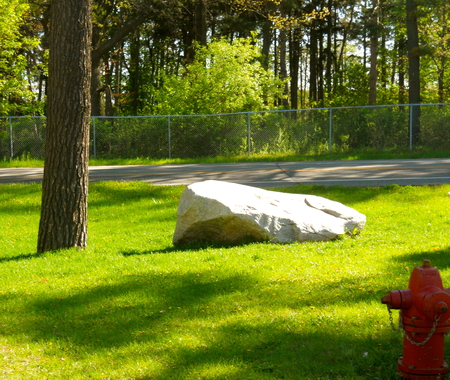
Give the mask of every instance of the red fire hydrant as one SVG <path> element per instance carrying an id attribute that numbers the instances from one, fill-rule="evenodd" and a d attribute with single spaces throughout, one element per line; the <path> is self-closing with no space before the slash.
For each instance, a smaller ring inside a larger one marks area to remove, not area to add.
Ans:
<path id="1" fill-rule="evenodd" d="M 391 323 L 394 328 L 390 309 L 399 309 L 399 324 L 404 336 L 403 341 L 403 356 L 398 359 L 398 372 L 406 379 L 444 379 L 448 371 L 448 366 L 444 359 L 444 334 L 450 330 L 450 289 L 444 289 L 439 271 L 430 265 L 430 260 L 423 260 L 422 266 L 414 268 L 410 278 L 408 289 L 391 291 L 381 299 L 382 303 L 387 305 L 390 316 Z"/>

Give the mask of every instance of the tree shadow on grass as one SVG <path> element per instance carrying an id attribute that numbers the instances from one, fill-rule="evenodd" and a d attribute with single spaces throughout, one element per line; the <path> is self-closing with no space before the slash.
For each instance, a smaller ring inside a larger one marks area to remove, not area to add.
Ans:
<path id="1" fill-rule="evenodd" d="M 216 242 L 207 241 L 203 242 L 194 243 L 179 245 L 172 245 L 165 248 L 158 249 L 152 250 L 141 250 L 133 249 L 128 251 L 124 251 L 118 252 L 124 256 L 134 256 L 154 254 L 162 254 L 186 252 L 195 252 L 202 251 L 208 249 L 219 249 L 224 248 L 243 247 L 252 244 L 256 243 L 260 244 L 260 242 L 255 242 L 248 240 L 250 241 L 245 241 L 239 244 L 231 244 Z"/>
<path id="2" fill-rule="evenodd" d="M 200 273 L 159 273 L 160 268 L 141 274 L 123 275 L 111 282 L 84 289 L 81 283 L 68 292 L 55 292 L 23 303 L 25 312 L 18 314 L 10 331 L 19 331 L 30 340 L 38 342 L 54 342 L 71 347 L 71 352 L 88 352 L 94 354 L 118 353 L 118 361 L 122 347 L 136 347 L 136 361 L 145 357 L 165 363 L 151 372 L 135 374 L 142 379 L 181 379 L 191 377 L 196 373 L 203 379 L 246 380 L 321 378 L 346 379 L 389 378 L 395 372 L 396 358 L 399 354 L 399 345 L 392 344 L 388 325 L 385 333 L 360 331 L 351 324 L 346 328 L 315 317 L 312 311 L 304 325 L 278 315 L 271 318 L 266 315 L 281 309 L 308 308 L 311 298 L 291 305 L 275 303 L 264 306 L 265 317 L 247 313 L 238 306 L 240 302 L 247 303 L 250 295 L 252 307 L 259 304 L 258 297 L 262 291 L 258 285 L 258 279 L 242 271 L 221 277 L 213 270 Z M 211 303 L 216 301 L 219 296 L 231 300 L 216 311 Z M 180 336 L 184 339 L 192 338 L 194 343 L 179 344 Z M 368 300 L 352 298 L 352 303 Z M 127 355 L 134 354 L 127 349 Z"/>
<path id="3" fill-rule="evenodd" d="M 39 253 L 31 253 L 29 254 L 22 254 L 14 256 L 8 257 L 1 257 L 0 260 L 0 264 L 2 263 L 18 261 L 24 260 L 28 260 L 33 259 L 40 258 L 45 254 Z"/>
<path id="4" fill-rule="evenodd" d="M 396 257 L 392 259 L 395 263 L 402 263 L 402 265 L 408 265 L 412 271 L 413 268 L 417 266 L 421 266 L 424 259 L 429 259 L 432 266 L 438 267 L 440 269 L 448 269 L 450 266 L 450 246 L 445 247 L 437 247 L 427 251 L 416 252 L 412 252 L 401 255 Z M 446 285 L 450 287 L 450 283 Z"/>
<path id="5" fill-rule="evenodd" d="M 401 352 L 399 344 L 393 344 L 389 335 L 374 338 L 369 335 L 356 337 L 343 331 L 338 332 L 323 328 L 313 332 L 289 331 L 281 326 L 273 327 L 268 324 L 256 327 L 248 326 L 243 327 L 236 324 L 219 328 L 218 338 L 197 349 L 181 348 L 175 353 L 170 367 L 158 374 L 157 379 L 176 379 L 191 378 L 195 374 L 204 379 L 233 380 L 251 379 L 258 380 L 285 379 L 345 379 L 349 380 L 384 379 L 399 379 L 396 375 L 397 359 Z M 236 330 L 239 330 L 250 338 L 237 339 Z M 144 380 L 156 379 L 154 375 L 140 377 Z"/>
<path id="6" fill-rule="evenodd" d="M 153 341 L 160 338 L 170 323 L 181 323 L 195 315 L 203 317 L 201 310 L 209 298 L 247 290 L 256 282 L 250 276 L 239 274 L 220 279 L 213 273 L 162 274 L 134 275 L 127 276 L 113 284 L 99 285 L 94 288 L 74 290 L 69 296 L 47 297 L 41 300 L 29 303 L 26 307 L 34 315 L 30 318 L 26 313 L 20 322 L 21 330 L 36 341 L 56 339 L 66 340 L 76 345 L 88 347 L 92 350 L 109 349 L 126 345 L 138 340 Z"/>

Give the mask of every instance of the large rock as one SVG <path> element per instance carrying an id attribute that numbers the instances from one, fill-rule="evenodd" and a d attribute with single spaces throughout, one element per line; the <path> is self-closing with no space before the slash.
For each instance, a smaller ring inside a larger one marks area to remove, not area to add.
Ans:
<path id="1" fill-rule="evenodd" d="M 208 180 L 203 182 L 197 182 L 187 187 L 182 195 L 178 209 L 176 229 L 173 238 L 174 245 L 196 242 L 216 242 L 230 244 L 237 244 L 250 241 L 270 241 L 280 243 L 288 243 L 296 241 L 322 241 L 331 240 L 347 232 L 355 233 L 359 232 L 364 228 L 366 217 L 357 211 L 338 202 L 332 201 L 325 198 L 312 195 L 291 194 L 264 190 L 248 186 L 219 181 Z"/>

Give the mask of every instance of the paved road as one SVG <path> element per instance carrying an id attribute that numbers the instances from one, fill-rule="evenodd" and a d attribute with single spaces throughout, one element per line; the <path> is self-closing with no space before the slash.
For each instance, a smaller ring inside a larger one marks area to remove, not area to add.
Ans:
<path id="1" fill-rule="evenodd" d="M 345 161 L 286 162 L 235 163 L 231 164 L 198 164 L 164 165 L 120 166 L 96 166 L 90 168 L 90 181 L 140 181 L 151 182 L 157 185 L 185 185 L 195 182 L 211 179 L 233 182 L 264 188 L 287 186 L 299 184 L 311 184 L 351 186 L 382 186 L 390 184 L 409 185 L 439 184 L 450 183 L 450 159 L 401 159 L 403 160 Z M 25 183 L 42 181 L 43 168 L 0 168 L 0 183 Z"/>

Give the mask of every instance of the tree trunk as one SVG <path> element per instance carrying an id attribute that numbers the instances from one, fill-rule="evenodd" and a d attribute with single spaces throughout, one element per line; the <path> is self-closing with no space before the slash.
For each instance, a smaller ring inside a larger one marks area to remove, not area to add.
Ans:
<path id="1" fill-rule="evenodd" d="M 130 33 L 134 31 L 146 20 L 149 15 L 149 11 L 139 10 L 135 16 L 124 23 L 112 37 L 100 44 L 100 34 L 96 29 L 93 43 L 91 61 L 92 67 L 91 96 L 92 106 L 91 108 L 92 116 L 102 116 L 101 98 L 102 89 L 103 87 L 101 78 L 103 65 L 103 57 L 112 49 L 125 39 Z"/>
<path id="2" fill-rule="evenodd" d="M 316 103 L 318 100 L 318 88 L 317 84 L 318 80 L 317 65 L 317 52 L 318 48 L 317 43 L 318 45 L 317 31 L 315 27 L 316 21 L 312 21 L 312 26 L 310 30 L 310 50 L 309 54 L 310 64 L 310 81 L 309 79 L 310 85 L 309 92 L 310 92 L 309 96 L 311 103 Z"/>
<path id="3" fill-rule="evenodd" d="M 100 58 L 97 62 L 92 61 L 92 72 L 90 89 L 91 93 L 91 110 L 92 116 L 102 116 L 101 96 L 102 80 L 101 81 L 102 71 L 101 61 Z"/>
<path id="4" fill-rule="evenodd" d="M 398 100 L 399 104 L 405 104 L 406 93 L 405 80 L 405 57 L 406 41 L 404 36 L 400 35 L 398 42 L 398 85 L 399 89 Z"/>
<path id="5" fill-rule="evenodd" d="M 262 32 L 262 36 L 263 40 L 262 49 L 263 60 L 262 63 L 263 67 L 267 70 L 269 69 L 269 62 L 270 48 L 272 44 L 272 23 L 269 19 L 265 19 L 263 23 Z"/>
<path id="6" fill-rule="evenodd" d="M 298 97 L 299 83 L 299 71 L 300 49 L 300 37 L 298 32 L 295 28 L 290 34 L 289 46 L 290 54 L 290 60 L 289 64 L 291 81 L 290 82 L 290 87 L 291 109 L 298 109 L 299 107 Z"/>
<path id="7" fill-rule="evenodd" d="M 197 0 L 195 4 L 194 24 L 195 36 L 195 40 L 199 42 L 203 47 L 207 42 L 207 29 L 206 12 L 206 8 L 204 0 Z"/>
<path id="8" fill-rule="evenodd" d="M 317 66 L 318 64 L 317 72 L 318 76 L 317 99 L 319 101 L 319 105 L 322 107 L 323 106 L 324 96 L 324 67 L 323 63 L 324 53 L 323 38 L 324 36 L 321 30 L 318 34 L 319 39 L 318 42 L 319 50 L 318 55 Z"/>
<path id="9" fill-rule="evenodd" d="M 378 39 L 379 9 L 379 0 L 372 0 L 373 12 L 369 26 L 370 38 L 370 60 L 369 89 L 369 105 L 373 105 L 376 104 L 377 94 L 377 88 L 378 66 Z"/>
<path id="10" fill-rule="evenodd" d="M 85 247 L 87 243 L 87 210 L 89 142 L 90 115 L 91 43 L 91 0 L 53 0 L 51 8 L 51 37 L 50 44 L 47 128 L 41 216 L 39 228 L 37 252 L 41 253 L 46 251 L 74 247 Z"/>
<path id="11" fill-rule="evenodd" d="M 140 51 L 141 49 L 140 36 L 138 32 L 135 37 L 130 42 L 130 67 L 129 71 L 130 75 L 130 87 L 132 99 L 132 113 L 137 116 L 140 108 L 140 65 Z"/>
<path id="12" fill-rule="evenodd" d="M 386 37 L 386 33 L 383 32 L 385 31 L 381 31 L 381 43 L 379 49 L 380 65 L 380 78 L 379 82 L 381 83 L 381 87 L 386 91 L 388 88 L 388 80 L 389 80 L 388 76 L 388 72 L 389 66 L 388 68 L 387 58 L 388 50 L 386 47 L 387 38 Z M 395 70 L 395 62 L 392 62 L 392 70 Z M 395 52 L 395 47 L 394 50 Z"/>
<path id="13" fill-rule="evenodd" d="M 407 29 L 407 44 L 408 54 L 409 92 L 409 104 L 418 104 L 421 102 L 420 91 L 420 58 L 418 33 L 417 8 L 414 0 L 406 0 L 406 11 L 407 15 L 406 19 Z M 418 143 L 420 135 L 420 106 L 413 106 L 411 123 L 412 127 L 412 141 L 413 145 Z"/>
<path id="14" fill-rule="evenodd" d="M 112 83 L 113 69 L 108 61 L 105 61 L 105 87 L 104 85 L 105 91 L 105 115 L 108 116 L 113 116 L 114 112 L 112 99 L 113 97 L 113 92 L 111 87 Z"/>
<path id="15" fill-rule="evenodd" d="M 195 57 L 195 48 L 194 41 L 198 42 L 201 45 L 206 45 L 207 39 L 206 9 L 204 0 L 192 0 L 187 8 L 185 8 L 186 12 L 185 17 L 185 26 L 182 30 L 182 38 L 185 49 L 185 61 L 188 65 L 193 62 Z"/>
<path id="16" fill-rule="evenodd" d="M 441 65 L 438 69 L 438 90 L 439 102 L 444 104 L 445 100 L 445 80 L 444 82 L 445 74 L 445 66 L 446 60 L 444 56 L 442 56 L 440 60 Z M 439 107 L 442 108 L 442 106 Z"/>
<path id="17" fill-rule="evenodd" d="M 287 64 L 286 60 L 287 54 L 286 49 L 287 51 L 287 33 L 284 28 L 280 30 L 279 37 L 280 61 L 280 78 L 286 82 L 284 86 L 283 97 L 280 102 L 284 109 L 288 109 L 289 107 L 288 94 L 289 96 L 289 87 L 287 83 Z"/>
<path id="18" fill-rule="evenodd" d="M 329 14 L 326 16 L 327 28 L 327 37 L 326 60 L 326 67 L 325 72 L 326 86 L 326 91 L 328 97 L 332 90 L 332 76 L 333 56 L 333 52 L 332 48 L 333 42 L 332 43 L 334 32 L 333 34 L 334 26 L 333 4 L 333 0 L 328 0 L 328 10 Z"/>

